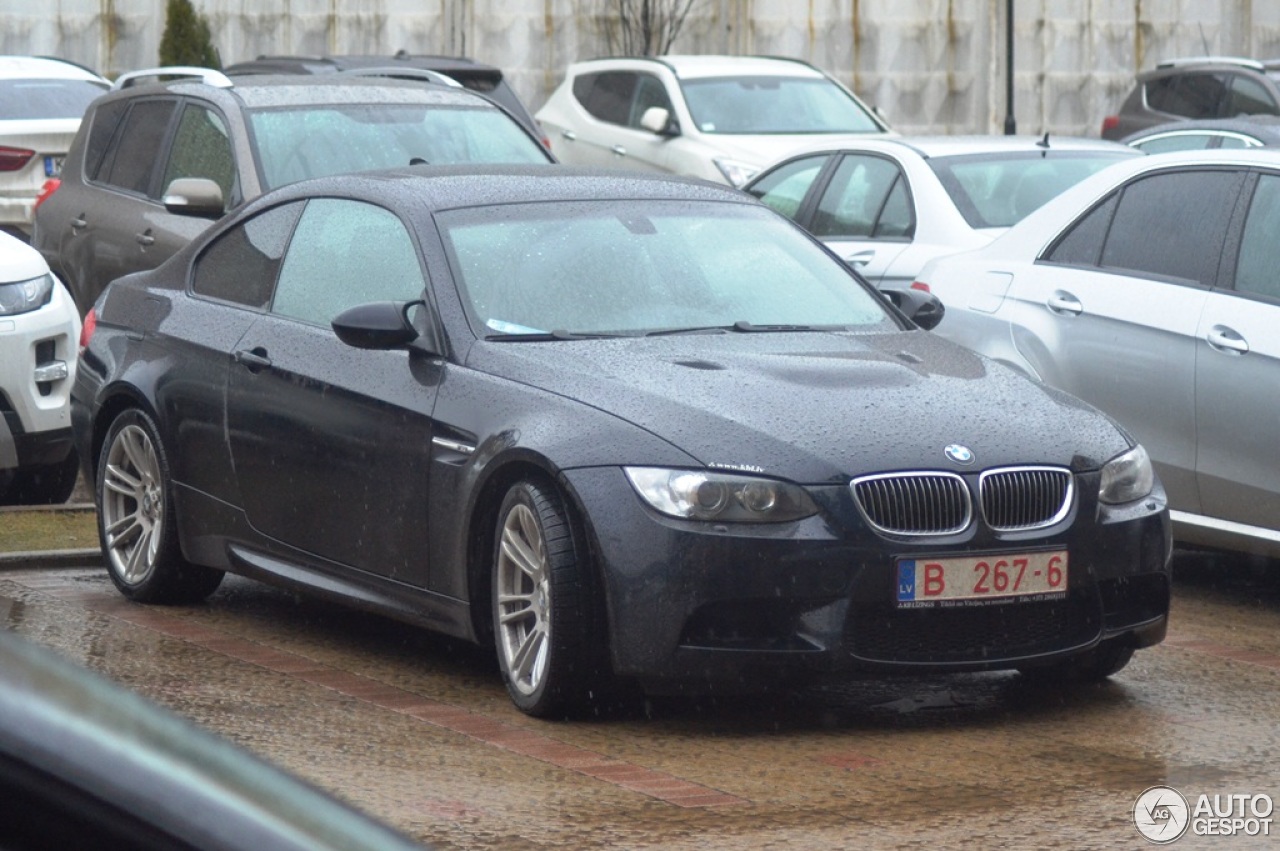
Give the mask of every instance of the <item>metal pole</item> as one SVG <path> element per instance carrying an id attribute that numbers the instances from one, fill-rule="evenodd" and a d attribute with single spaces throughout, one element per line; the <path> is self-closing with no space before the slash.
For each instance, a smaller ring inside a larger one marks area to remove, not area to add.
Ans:
<path id="1" fill-rule="evenodd" d="M 1007 113 L 1004 125 L 1004 135 L 1016 135 L 1016 121 L 1014 115 L 1014 0 L 1007 0 L 1006 25 L 1006 70 L 1007 92 Z"/>

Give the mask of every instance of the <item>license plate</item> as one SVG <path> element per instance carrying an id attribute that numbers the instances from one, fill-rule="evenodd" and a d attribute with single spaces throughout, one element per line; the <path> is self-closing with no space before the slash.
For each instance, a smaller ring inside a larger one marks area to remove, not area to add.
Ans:
<path id="1" fill-rule="evenodd" d="M 47 177 L 55 177 L 59 176 L 63 165 L 64 157 L 59 156 L 48 155 L 44 157 L 44 169 Z"/>
<path id="2" fill-rule="evenodd" d="M 1063 550 L 1013 554 L 1001 554 L 932 559 L 901 559 L 897 562 L 898 572 L 897 602 L 900 608 L 909 608 L 981 605 L 989 601 L 1013 602 L 1025 598 L 1041 600 L 1066 594 L 1068 575 L 1068 552 Z"/>

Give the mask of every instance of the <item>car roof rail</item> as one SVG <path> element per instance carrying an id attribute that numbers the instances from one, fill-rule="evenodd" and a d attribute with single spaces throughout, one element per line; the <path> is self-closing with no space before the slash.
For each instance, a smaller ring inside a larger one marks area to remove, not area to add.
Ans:
<path id="1" fill-rule="evenodd" d="M 164 78 L 193 79 L 218 88 L 231 88 L 235 85 L 228 76 L 215 69 L 191 66 L 164 66 L 154 68 L 131 71 L 117 77 L 112 88 L 116 90 L 142 84 L 138 81 Z M 162 80 L 167 83 L 175 80 Z"/>
<path id="2" fill-rule="evenodd" d="M 1256 60 L 1242 57 L 1222 56 L 1198 56 L 1194 57 L 1181 57 L 1164 60 L 1156 64 L 1157 68 L 1170 68 L 1188 65 L 1207 64 L 1219 64 L 1234 65 L 1260 71 L 1264 70 L 1264 64 Z"/>
<path id="3" fill-rule="evenodd" d="M 352 68 L 337 72 L 341 76 L 370 77 L 415 80 L 430 82 L 451 87 L 462 88 L 462 84 L 455 79 L 443 73 L 427 69 L 407 67 L 379 66 L 375 67 Z"/>

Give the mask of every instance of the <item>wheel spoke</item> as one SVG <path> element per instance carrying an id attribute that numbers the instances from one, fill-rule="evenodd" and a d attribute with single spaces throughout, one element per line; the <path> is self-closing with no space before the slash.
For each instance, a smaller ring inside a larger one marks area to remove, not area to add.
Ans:
<path id="1" fill-rule="evenodd" d="M 149 442 L 144 434 L 138 429 L 128 429 L 120 434 L 122 448 L 135 469 L 143 480 L 154 480 L 154 471 L 152 466 Z"/>
<path id="2" fill-rule="evenodd" d="M 502 546 L 503 554 L 514 563 L 524 573 L 536 582 L 541 578 L 542 566 L 539 556 L 529 545 L 526 537 L 519 534 L 509 525 L 503 530 Z"/>
<path id="3" fill-rule="evenodd" d="M 125 496 L 136 497 L 142 486 L 141 481 L 133 476 L 121 466 L 116 464 L 108 464 L 104 478 L 104 487 L 114 492 Z"/>
<path id="4" fill-rule="evenodd" d="M 519 681 L 528 682 L 532 685 L 536 684 L 537 680 L 529 675 L 542 656 L 545 645 L 546 633 L 540 628 L 536 628 L 526 635 L 520 646 L 513 655 L 512 662 L 512 671 L 514 678 Z"/>
<path id="5" fill-rule="evenodd" d="M 140 517 L 137 513 L 123 516 L 106 527 L 105 531 L 109 548 L 115 549 L 127 543 L 127 539 L 133 538 L 143 528 Z"/>
<path id="6" fill-rule="evenodd" d="M 498 600 L 499 608 L 501 609 L 500 622 L 505 625 L 532 616 L 536 618 L 536 611 L 533 607 L 534 599 L 532 595 L 524 595 L 500 594 Z"/>
<path id="7" fill-rule="evenodd" d="M 144 527 L 143 532 L 134 543 L 128 554 L 124 572 L 126 580 L 131 581 L 144 576 L 150 563 L 148 559 L 151 541 L 152 529 Z"/>

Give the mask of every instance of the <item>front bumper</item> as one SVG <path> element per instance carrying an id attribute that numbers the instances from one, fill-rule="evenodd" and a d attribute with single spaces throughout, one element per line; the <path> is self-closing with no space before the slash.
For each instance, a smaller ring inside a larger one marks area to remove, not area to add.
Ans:
<path id="1" fill-rule="evenodd" d="M 959 534 L 936 540 L 893 539 L 873 533 L 860 518 L 848 486 L 809 488 L 822 512 L 799 522 L 766 526 L 703 523 L 666 518 L 642 505 L 617 467 L 567 471 L 564 481 L 587 514 L 606 599 L 614 671 L 657 686 L 691 682 L 757 687 L 775 679 L 842 671 L 927 672 L 1006 669 L 1070 658 L 1110 639 L 1141 647 L 1162 641 L 1169 607 L 1171 528 L 1162 490 L 1136 504 L 1115 508 L 1096 503 L 1097 476 L 1079 475 L 1075 511 L 1047 530 L 999 535 L 977 523 Z M 901 609 L 896 604 L 897 558 L 1028 551 L 1065 548 L 1071 556 L 1067 592 L 1058 599 L 927 609 Z"/>

